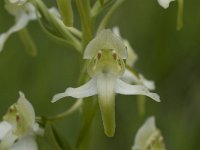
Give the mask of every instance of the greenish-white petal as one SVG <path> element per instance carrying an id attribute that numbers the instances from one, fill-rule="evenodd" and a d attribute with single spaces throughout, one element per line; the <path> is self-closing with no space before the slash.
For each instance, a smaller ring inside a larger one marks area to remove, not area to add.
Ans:
<path id="1" fill-rule="evenodd" d="M 130 66 L 133 66 L 137 60 L 138 58 L 138 57 L 131 45 L 128 40 L 124 39 L 123 40 L 125 47 L 126 45 L 128 56 L 126 60 L 126 64 Z M 119 27 L 115 26 L 117 27 L 113 27 L 112 29 L 113 33 L 120 37 L 121 37 L 121 36 L 120 32 Z"/>
<path id="2" fill-rule="evenodd" d="M 104 29 L 100 31 L 94 39 L 90 41 L 85 50 L 83 58 L 86 59 L 92 59 L 93 57 L 97 55 L 98 51 L 101 50 L 106 49 L 115 50 L 117 54 L 118 54 L 121 59 L 126 59 L 127 57 L 127 52 L 126 47 L 123 42 L 123 41 L 120 37 L 116 35 L 109 29 Z"/>
<path id="3" fill-rule="evenodd" d="M 23 122 L 22 124 L 28 128 L 26 129 L 24 130 L 27 130 L 32 129 L 35 123 L 35 113 L 34 109 L 32 105 L 26 98 L 24 94 L 25 93 L 19 92 L 19 98 L 16 104 L 16 107 L 19 113 L 22 117 L 23 118 Z"/>
<path id="4" fill-rule="evenodd" d="M 115 92 L 120 94 L 127 95 L 144 95 L 149 97 L 158 102 L 160 102 L 160 98 L 158 94 L 150 92 L 145 86 L 141 85 L 132 85 L 125 82 L 119 79 L 117 79 L 116 84 Z"/>
<path id="5" fill-rule="evenodd" d="M 139 74 L 140 82 L 141 80 L 142 85 L 146 86 L 149 90 L 155 90 L 155 86 L 154 81 L 150 80 L 148 80 L 141 74 Z"/>
<path id="6" fill-rule="evenodd" d="M 101 112 L 104 127 L 104 131 L 107 136 L 111 137 L 114 135 L 115 131 L 115 95 L 115 78 L 112 76 L 105 74 L 101 74 L 103 75 L 98 75 L 97 80 L 97 86 L 98 96 L 99 104 Z"/>
<path id="7" fill-rule="evenodd" d="M 3 122 L 0 122 L 0 140 L 2 140 L 5 135 L 12 129 L 12 125 L 9 123 L 5 121 L 1 121 Z"/>
<path id="8" fill-rule="evenodd" d="M 10 132 L 7 132 L 5 136 L 1 139 L 0 144 L 0 150 L 8 150 L 14 143 L 18 138 L 18 136 L 14 135 L 12 130 L 12 129 L 8 131 Z"/>
<path id="9" fill-rule="evenodd" d="M 21 9 L 17 8 L 16 7 L 16 10 L 14 6 L 6 5 L 5 6 L 7 10 L 8 11 L 13 15 L 15 16 L 15 23 L 8 31 L 1 34 L 0 35 L 0 51 L 2 51 L 5 43 L 7 39 L 8 39 L 10 35 L 21 30 L 22 29 L 27 26 L 28 22 L 31 20 L 35 20 L 37 19 L 36 15 L 35 8 L 31 3 L 26 3 L 24 7 L 23 5 L 23 10 L 21 10 L 22 8 Z"/>
<path id="10" fill-rule="evenodd" d="M 137 75 L 133 73 L 133 72 L 128 69 L 126 69 L 122 77 L 121 78 L 122 80 L 130 84 L 135 83 L 133 84 L 138 84 L 143 85 L 149 89 L 150 90 L 155 90 L 155 86 L 154 81 L 150 80 L 148 80 L 141 74 Z"/>
<path id="11" fill-rule="evenodd" d="M 121 78 L 122 80 L 130 84 L 133 83 L 137 83 L 138 84 L 140 82 L 139 79 L 133 72 L 126 68 L 124 73 Z"/>
<path id="12" fill-rule="evenodd" d="M 67 88 L 64 93 L 60 93 L 55 95 L 52 100 L 51 102 L 55 102 L 62 98 L 70 96 L 71 97 L 78 98 L 82 98 L 92 96 L 97 94 L 96 83 L 96 79 L 94 78 L 92 79 L 83 85 L 77 88 Z"/>
<path id="13" fill-rule="evenodd" d="M 175 1 L 173 0 L 158 0 L 158 2 L 160 5 L 161 6 L 166 9 L 167 8 L 169 7 L 170 2 Z"/>
<path id="14" fill-rule="evenodd" d="M 128 54 L 128 59 L 127 57 L 126 64 L 129 66 L 134 66 L 134 65 L 138 58 L 138 56 L 135 52 L 128 40 L 124 39 L 124 44 L 126 45 Z"/>
<path id="15" fill-rule="evenodd" d="M 148 149 L 157 150 L 165 150 L 165 146 L 163 142 L 163 138 L 159 130 L 159 129 L 156 128 L 155 122 L 155 118 L 153 117 L 149 117 L 145 122 L 139 129 L 136 134 L 136 135 L 133 147 L 132 146 L 132 150 L 150 150 Z"/>
<path id="16" fill-rule="evenodd" d="M 38 150 L 38 147 L 34 137 L 32 136 L 28 136 L 24 137 L 16 142 L 17 143 L 13 144 L 11 148 L 9 149 L 12 150 Z"/>
<path id="17" fill-rule="evenodd" d="M 2 51 L 5 43 L 7 39 L 8 39 L 10 35 L 24 28 L 27 24 L 29 19 L 28 19 L 26 14 L 22 14 L 16 21 L 16 22 L 8 31 L 1 34 L 0 35 L 0 51 Z"/>

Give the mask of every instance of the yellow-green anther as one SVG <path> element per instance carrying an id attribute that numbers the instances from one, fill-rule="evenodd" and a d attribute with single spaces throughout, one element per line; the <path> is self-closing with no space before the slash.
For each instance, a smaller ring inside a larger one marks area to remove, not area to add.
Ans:
<path id="1" fill-rule="evenodd" d="M 73 16 L 73 12 L 71 0 L 57 0 L 57 4 L 61 15 L 63 21 L 65 25 L 70 27 L 73 26 L 73 21 L 74 23 Z"/>

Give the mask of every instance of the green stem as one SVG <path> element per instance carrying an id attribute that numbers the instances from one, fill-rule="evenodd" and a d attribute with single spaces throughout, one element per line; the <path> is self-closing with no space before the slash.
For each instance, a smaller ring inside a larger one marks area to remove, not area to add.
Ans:
<path id="1" fill-rule="evenodd" d="M 137 104 L 138 112 L 140 116 L 144 116 L 145 112 L 145 101 L 146 97 L 143 95 L 138 95 L 137 98 Z"/>
<path id="2" fill-rule="evenodd" d="M 184 0 L 178 0 L 178 8 L 177 21 L 177 30 L 180 30 L 183 26 L 183 10 L 184 4 Z"/>
<path id="3" fill-rule="evenodd" d="M 83 37 L 83 42 L 82 40 L 83 48 L 84 48 L 92 38 L 93 36 L 93 23 L 91 15 L 90 6 L 90 1 L 88 0 L 76 0 L 77 6 L 80 16 L 82 25 Z"/>
<path id="4" fill-rule="evenodd" d="M 88 149 L 89 142 L 88 139 L 90 139 L 90 131 L 93 120 L 97 110 L 98 104 L 95 96 L 93 99 L 89 98 L 90 99 L 85 99 L 84 102 L 83 109 L 83 113 L 84 119 L 83 117 L 83 122 L 80 132 L 76 145 L 77 148 L 81 150 L 86 149 Z"/>
<path id="5" fill-rule="evenodd" d="M 33 40 L 30 34 L 29 33 L 28 29 L 26 28 L 23 29 L 18 32 L 18 33 L 21 40 L 24 46 L 27 53 L 31 56 L 36 56 L 37 54 L 37 48 L 34 41 Z"/>
<path id="6" fill-rule="evenodd" d="M 39 11 L 44 15 L 45 19 L 47 19 L 61 34 L 67 39 L 65 40 L 70 40 L 70 41 L 73 45 L 78 51 L 81 51 L 81 45 L 78 39 L 71 34 L 70 31 L 68 31 L 66 27 L 63 23 L 63 22 L 59 20 L 56 16 L 49 12 L 49 11 L 45 4 L 40 0 L 35 0 L 36 7 L 38 7 Z"/>
<path id="7" fill-rule="evenodd" d="M 64 118 L 72 114 L 78 110 L 82 105 L 82 100 L 78 99 L 72 106 L 71 108 L 65 111 L 64 112 L 57 115 L 56 116 L 48 117 L 47 120 L 52 121 L 56 121 Z"/>

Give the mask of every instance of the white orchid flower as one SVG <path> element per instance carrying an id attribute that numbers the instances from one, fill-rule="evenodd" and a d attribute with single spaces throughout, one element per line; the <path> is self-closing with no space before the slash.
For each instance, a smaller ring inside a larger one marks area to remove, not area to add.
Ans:
<path id="1" fill-rule="evenodd" d="M 174 1 L 176 0 L 158 0 L 158 2 L 160 5 L 161 6 L 166 9 L 167 8 L 169 7 L 170 2 Z"/>
<path id="2" fill-rule="evenodd" d="M 55 102 L 64 97 L 69 96 L 76 98 L 82 98 L 91 96 L 98 95 L 99 103 L 105 132 L 107 136 L 113 136 L 115 131 L 115 94 L 134 95 L 145 95 L 153 99 L 159 103 L 160 99 L 158 95 L 154 93 L 149 92 L 145 86 L 141 85 L 132 85 L 125 82 L 119 78 L 124 74 L 125 68 L 124 59 L 128 58 L 127 57 L 127 53 L 126 48 L 122 40 L 108 29 L 103 29 L 87 46 L 83 58 L 89 60 L 88 69 L 88 73 L 92 79 L 83 85 L 77 88 L 67 88 L 65 92 L 63 93 L 56 94 L 53 98 L 52 102 Z"/>
<path id="3" fill-rule="evenodd" d="M 134 146 L 133 145 L 132 150 L 150 150 L 148 149 L 155 150 L 166 150 L 160 130 L 156 128 L 155 122 L 155 118 L 153 117 L 149 117 L 145 122 L 139 129 L 137 132 L 135 139 Z"/>
<path id="4" fill-rule="evenodd" d="M 12 34 L 19 31 L 27 26 L 28 22 L 32 20 L 36 20 L 37 18 L 35 10 L 35 7 L 30 3 L 26 1 L 28 0 L 5 0 L 5 8 L 9 13 L 15 17 L 15 23 L 8 31 L 1 34 L 0 35 L 0 53 L 3 49 L 4 45 L 6 41 L 9 37 Z"/>
<path id="5" fill-rule="evenodd" d="M 37 144 L 35 140 L 35 134 L 41 132 L 42 129 L 40 129 L 38 124 L 35 121 L 35 113 L 33 107 L 29 101 L 27 100 L 22 92 L 19 92 L 20 97 L 19 97 L 18 101 L 9 108 L 8 111 L 4 117 L 2 122 L 0 122 L 0 150 L 38 150 Z"/>
<path id="6" fill-rule="evenodd" d="M 155 85 L 153 81 L 149 80 L 148 80 L 141 74 L 139 74 L 135 72 L 131 71 L 131 69 L 127 68 L 126 68 L 124 73 L 122 77 L 120 78 L 124 81 L 131 84 L 140 84 L 145 86 L 150 90 L 155 90 Z M 130 67 L 130 68 L 133 67 L 138 58 L 138 55 L 137 55 L 132 47 L 128 41 L 129 40 L 123 39 L 124 45 L 126 46 L 128 54 L 128 57 L 126 61 L 126 65 Z M 115 34 L 121 37 L 120 31 L 118 27 L 115 27 L 112 29 Z"/>

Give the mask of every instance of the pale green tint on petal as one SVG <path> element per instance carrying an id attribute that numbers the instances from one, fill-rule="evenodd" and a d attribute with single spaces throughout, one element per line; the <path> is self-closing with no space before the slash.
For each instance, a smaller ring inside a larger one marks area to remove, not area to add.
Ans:
<path id="1" fill-rule="evenodd" d="M 86 59 L 91 59 L 95 56 L 96 56 L 99 50 L 109 49 L 111 50 L 115 50 L 118 55 L 121 59 L 126 59 L 127 57 L 127 51 L 122 39 L 118 36 L 113 33 L 110 29 L 102 29 L 98 35 L 97 33 L 97 35 L 94 39 L 90 41 L 85 50 L 83 58 Z"/>
<path id="2" fill-rule="evenodd" d="M 27 136 L 25 137 L 24 137 L 18 141 L 14 144 L 12 146 L 10 149 L 11 150 L 38 150 L 38 147 L 34 137 L 32 136 Z"/>
<path id="3" fill-rule="evenodd" d="M 170 2 L 175 1 L 173 0 L 158 0 L 158 2 L 160 5 L 161 6 L 166 9 L 167 8 L 169 7 Z"/>
<path id="4" fill-rule="evenodd" d="M 120 94 L 127 95 L 144 95 L 149 97 L 158 102 L 160 102 L 160 98 L 158 94 L 150 92 L 145 86 L 141 85 L 132 85 L 125 82 L 119 79 L 117 79 L 115 92 Z"/>
<path id="5" fill-rule="evenodd" d="M 12 125 L 9 123 L 5 121 L 1 121 L 3 122 L 0 122 L 0 140 L 2 140 L 5 135 L 12 129 Z"/>
<path id="6" fill-rule="evenodd" d="M 155 118 L 153 117 L 149 117 L 145 122 L 139 129 L 137 132 L 135 139 L 134 146 L 133 145 L 132 150 L 150 150 L 148 149 L 157 150 L 165 150 L 165 146 L 163 142 L 163 137 L 162 137 L 160 132 L 156 127 L 155 122 Z"/>
<path id="7" fill-rule="evenodd" d="M 155 86 L 154 81 L 150 80 L 148 80 L 141 74 L 140 74 L 137 76 L 131 71 L 128 69 L 126 69 L 125 72 L 121 78 L 122 80 L 130 84 L 138 84 L 143 85 L 149 89 L 150 90 L 155 90 Z"/>
<path id="8" fill-rule="evenodd" d="M 22 92 L 19 92 L 20 97 L 19 98 L 16 104 L 17 105 L 15 105 L 19 115 L 19 119 L 17 123 L 17 125 L 16 134 L 21 135 L 27 134 L 27 133 L 31 131 L 35 123 L 35 112 L 33 107 L 31 103 L 27 100 Z"/>
<path id="9" fill-rule="evenodd" d="M 82 98 L 92 96 L 97 94 L 96 83 L 96 79 L 94 78 L 92 79 L 83 85 L 77 88 L 67 88 L 64 93 L 60 93 L 55 95 L 52 100 L 52 102 L 55 102 L 62 98 L 70 96 L 71 97 L 78 98 Z"/>
<path id="10" fill-rule="evenodd" d="M 103 122 L 104 130 L 105 134 L 110 137 L 114 136 L 115 130 L 115 94 L 115 79 L 113 76 L 105 75 L 107 74 L 105 74 L 98 75 L 97 80 L 97 81 L 98 99 L 101 112 Z"/>

